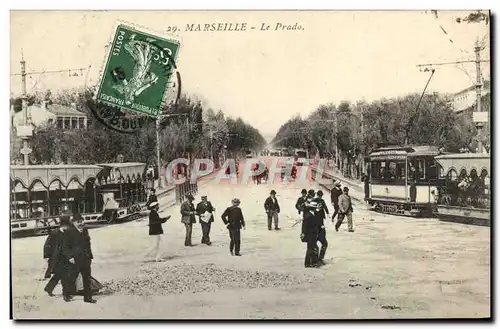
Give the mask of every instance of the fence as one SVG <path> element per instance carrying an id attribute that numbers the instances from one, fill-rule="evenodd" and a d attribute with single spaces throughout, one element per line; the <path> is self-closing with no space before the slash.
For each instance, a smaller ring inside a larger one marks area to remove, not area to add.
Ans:
<path id="1" fill-rule="evenodd" d="M 177 184 L 175 187 L 176 201 L 177 204 L 180 204 L 185 201 L 186 197 L 186 195 L 190 194 L 194 196 L 198 194 L 198 186 L 197 181 L 195 184 L 191 184 L 189 180 L 187 180 L 187 181 L 181 184 Z"/>

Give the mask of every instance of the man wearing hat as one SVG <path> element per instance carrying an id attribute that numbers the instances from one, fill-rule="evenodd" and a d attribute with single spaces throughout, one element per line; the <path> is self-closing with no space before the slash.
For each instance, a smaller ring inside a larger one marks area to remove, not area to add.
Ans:
<path id="1" fill-rule="evenodd" d="M 185 226 L 186 230 L 185 244 L 184 242 L 184 246 L 192 246 L 192 227 L 194 223 L 196 223 L 195 215 L 196 215 L 195 207 L 193 203 L 194 197 L 189 193 L 186 197 L 187 200 L 182 203 L 180 208 L 181 216 L 182 214 L 181 221 Z"/>
<path id="2" fill-rule="evenodd" d="M 315 200 L 317 202 L 319 210 L 318 213 L 318 226 L 319 224 L 318 233 L 318 240 L 321 244 L 321 248 L 319 252 L 319 256 L 318 261 L 324 264 L 323 260 L 325 256 L 326 251 L 328 244 L 326 237 L 326 231 L 325 227 L 324 220 L 329 213 L 326 203 L 323 198 L 323 191 L 318 190 L 316 194 L 317 196 Z"/>
<path id="3" fill-rule="evenodd" d="M 301 242 L 306 242 L 307 246 L 305 258 L 305 267 L 318 267 L 321 265 L 318 260 L 318 249 L 317 244 L 318 236 L 319 218 L 317 214 L 318 209 L 318 205 L 315 201 L 313 196 L 308 192 L 307 200 L 304 204 L 303 209 L 303 216 L 301 238 Z"/>
<path id="4" fill-rule="evenodd" d="M 344 187 L 343 192 L 343 193 L 339 198 L 339 217 L 335 226 L 336 231 L 339 231 L 338 230 L 341 225 L 344 218 L 347 217 L 348 223 L 348 231 L 350 232 L 354 232 L 353 226 L 352 215 L 353 209 L 351 199 L 349 195 L 348 194 L 349 190 L 348 187 Z"/>
<path id="5" fill-rule="evenodd" d="M 272 222 L 274 218 L 274 222 L 275 230 L 279 230 L 278 223 L 278 215 L 280 211 L 280 207 L 277 199 L 276 198 L 276 192 L 275 190 L 271 190 L 270 195 L 265 201 L 264 206 L 267 215 L 268 223 L 268 230 L 272 230 Z"/>
<path id="6" fill-rule="evenodd" d="M 149 205 L 150 210 L 149 217 L 149 235 L 154 237 L 154 243 L 152 248 L 147 252 L 145 256 L 147 256 L 154 252 L 155 256 L 155 261 L 157 262 L 159 261 L 161 236 L 164 233 L 162 228 L 162 224 L 166 222 L 172 216 L 168 216 L 162 219 L 158 214 L 159 206 L 158 202 L 154 202 Z"/>
<path id="7" fill-rule="evenodd" d="M 297 200 L 295 207 L 298 211 L 299 216 L 303 210 L 304 205 L 307 199 L 307 190 L 302 188 L 301 195 Z"/>
<path id="8" fill-rule="evenodd" d="M 223 213 L 221 217 L 229 232 L 230 240 L 230 251 L 231 255 L 240 256 L 241 236 L 240 232 L 241 228 L 245 229 L 245 225 L 244 218 L 242 213 L 241 208 L 239 208 L 240 203 L 240 199 L 232 199 L 232 206 L 227 208 Z"/>
<path id="9" fill-rule="evenodd" d="M 62 282 L 65 299 L 69 294 L 69 290 L 65 279 L 68 275 L 68 265 L 60 251 L 62 246 L 64 233 L 70 225 L 70 216 L 65 215 L 60 218 L 59 228 L 50 231 L 48 236 L 45 242 L 43 251 L 44 257 L 48 262 L 48 267 L 45 274 L 45 278 L 51 278 L 44 289 L 48 294 L 49 296 L 53 296 L 53 291 L 60 280 Z M 49 277 L 53 274 L 52 278 Z"/>
<path id="10" fill-rule="evenodd" d="M 338 204 L 340 195 L 342 195 L 341 184 L 338 180 L 334 183 L 334 187 L 331 191 L 331 201 L 332 205 L 334 208 L 334 212 L 332 216 L 332 221 L 333 223 L 335 218 L 338 214 L 339 210 L 339 206 Z"/>
<path id="11" fill-rule="evenodd" d="M 150 190 L 150 194 L 147 201 L 146 206 L 149 208 L 152 203 L 157 202 L 158 202 L 157 197 L 155 193 L 155 189 L 153 188 Z"/>
<path id="12" fill-rule="evenodd" d="M 209 235 L 211 227 L 211 223 L 214 221 L 213 214 L 215 210 L 210 201 L 207 200 L 207 196 L 201 196 L 201 202 L 197 204 L 196 208 L 196 212 L 199 217 L 199 221 L 201 225 L 202 231 L 203 236 L 202 236 L 201 244 L 211 245 L 210 239 Z"/>
<path id="13" fill-rule="evenodd" d="M 83 283 L 84 302 L 89 303 L 96 303 L 96 300 L 92 298 L 91 277 L 91 266 L 93 255 L 91 248 L 91 240 L 87 228 L 84 227 L 83 218 L 80 216 L 74 216 L 68 228 L 64 234 L 62 252 L 68 261 L 72 264 L 70 272 L 67 278 L 73 289 L 75 288 L 75 282 L 79 274 L 81 274 Z M 67 299 L 67 295 L 65 295 L 65 300 Z"/>

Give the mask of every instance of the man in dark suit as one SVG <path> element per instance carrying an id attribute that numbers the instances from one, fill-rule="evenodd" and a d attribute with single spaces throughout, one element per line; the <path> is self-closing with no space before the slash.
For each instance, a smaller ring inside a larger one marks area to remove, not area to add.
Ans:
<path id="1" fill-rule="evenodd" d="M 241 236 L 240 232 L 241 228 L 245 229 L 245 224 L 241 208 L 239 208 L 240 200 L 238 199 L 232 199 L 232 206 L 227 208 L 221 216 L 224 223 L 229 231 L 230 241 L 230 251 L 231 255 L 240 256 Z M 232 253 L 234 248 L 234 254 Z"/>
<path id="2" fill-rule="evenodd" d="M 196 212 L 199 217 L 199 221 L 201 225 L 202 231 L 203 236 L 202 236 L 201 244 L 211 245 L 209 234 L 211 228 L 211 224 L 214 220 L 213 216 L 213 212 L 216 209 L 212 205 L 210 201 L 207 200 L 207 196 L 201 196 L 201 202 L 197 204 L 196 208 Z"/>
<path id="3" fill-rule="evenodd" d="M 323 192 L 320 190 L 316 193 L 317 197 L 313 200 L 317 202 L 319 210 L 318 211 L 318 226 L 319 224 L 318 233 L 318 240 L 321 244 L 321 248 L 319 254 L 318 261 L 324 264 L 323 260 L 325 256 L 326 251 L 328 244 L 326 237 L 326 231 L 325 227 L 324 220 L 329 213 L 326 203 L 323 198 Z"/>
<path id="4" fill-rule="evenodd" d="M 70 223 L 68 216 L 63 216 L 60 220 L 60 224 L 59 228 L 52 230 L 49 234 L 44 245 L 44 257 L 48 262 L 48 266 L 45 274 L 45 278 L 50 278 L 52 273 L 53 275 L 47 284 L 44 289 L 50 296 L 53 296 L 53 291 L 59 282 L 62 281 L 63 285 L 63 291 L 67 281 L 62 280 L 66 274 L 64 260 L 61 256 L 61 252 L 64 233 L 68 227 Z"/>
<path id="5" fill-rule="evenodd" d="M 92 298 L 91 281 L 91 264 L 93 257 L 91 246 L 90 237 L 87 228 L 84 227 L 83 222 L 83 218 L 80 216 L 76 216 L 71 222 L 71 224 L 64 234 L 62 252 L 64 256 L 72 265 L 72 270 L 67 277 L 68 282 L 73 285 L 74 285 L 79 273 L 81 273 L 82 277 L 84 293 L 84 302 L 89 303 L 96 303 L 96 300 Z"/>
<path id="6" fill-rule="evenodd" d="M 299 216 L 303 210 L 305 202 L 307 201 L 307 191 L 306 189 L 302 189 L 301 193 L 301 197 L 299 197 L 296 203 L 295 208 L 298 210 Z"/>
<path id="7" fill-rule="evenodd" d="M 276 192 L 275 190 L 271 190 L 270 195 L 265 201 L 264 205 L 268 220 L 268 230 L 272 230 L 272 222 L 274 218 L 274 222 L 275 230 L 281 230 L 278 226 L 278 215 L 280 211 L 280 207 L 277 199 L 276 198 Z"/>

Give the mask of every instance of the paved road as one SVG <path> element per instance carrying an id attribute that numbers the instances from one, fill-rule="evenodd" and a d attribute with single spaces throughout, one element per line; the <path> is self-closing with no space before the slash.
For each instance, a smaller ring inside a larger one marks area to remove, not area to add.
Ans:
<path id="1" fill-rule="evenodd" d="M 194 247 L 183 247 L 184 229 L 180 222 L 179 207 L 175 206 L 165 211 L 173 217 L 164 227 L 163 261 L 158 263 L 145 261 L 143 255 L 151 242 L 145 220 L 91 230 L 94 255 L 93 276 L 114 290 L 97 297 L 98 303 L 94 305 L 84 304 L 81 296 L 66 304 L 60 296 L 50 297 L 45 294 L 42 283 L 33 297 L 45 264 L 42 258 L 43 236 L 12 240 L 13 268 L 13 305 L 15 318 L 204 318 L 262 318 L 299 319 L 482 317 L 490 316 L 490 228 L 440 222 L 435 219 L 416 219 L 372 213 L 359 203 L 355 203 L 355 233 L 348 233 L 346 224 L 336 233 L 330 221 L 326 230 L 329 243 L 325 266 L 319 269 L 303 268 L 305 245 L 299 241 L 300 225 L 292 227 L 298 216 L 293 206 L 302 186 L 292 184 L 256 185 L 213 184 L 208 176 L 200 187 L 201 194 L 207 194 L 216 208 L 216 220 L 212 230 L 212 246 L 200 245 L 201 231 L 199 224 L 195 224 L 193 236 Z M 220 219 L 220 214 L 233 197 L 239 197 L 248 227 L 242 233 L 242 257 L 231 257 L 228 250 L 228 234 Z M 277 189 L 282 209 L 280 216 L 281 231 L 268 231 L 263 203 L 271 188 Z M 55 293 L 60 294 L 60 286 Z"/>

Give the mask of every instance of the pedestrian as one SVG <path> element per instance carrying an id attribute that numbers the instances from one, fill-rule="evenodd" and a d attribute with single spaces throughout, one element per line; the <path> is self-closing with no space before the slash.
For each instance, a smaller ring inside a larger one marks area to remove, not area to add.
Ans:
<path id="1" fill-rule="evenodd" d="M 64 233 L 62 250 L 63 254 L 71 264 L 70 270 L 66 278 L 68 280 L 68 284 L 72 286 L 72 292 L 76 292 L 75 282 L 79 274 L 81 274 L 83 283 L 83 288 L 84 302 L 89 303 L 96 303 L 96 300 L 92 298 L 92 289 L 91 284 L 92 280 L 91 273 L 91 264 L 93 257 L 90 238 L 87 228 L 83 227 L 83 217 L 79 216 L 71 220 L 69 227 Z M 67 302 L 67 294 L 64 293 L 64 285 L 63 287 L 63 294 L 65 295 L 65 299 Z"/>
<path id="2" fill-rule="evenodd" d="M 363 174 L 363 176 L 362 180 L 364 184 L 364 192 L 365 196 L 364 201 L 367 202 L 370 196 L 370 184 L 369 175 L 369 171 L 368 169 L 368 174 Z"/>
<path id="3" fill-rule="evenodd" d="M 323 198 L 323 192 L 320 190 L 316 193 L 317 197 L 315 200 L 317 202 L 319 210 L 318 213 L 319 228 L 318 235 L 318 240 L 321 244 L 321 248 L 319 254 L 318 260 L 324 265 L 324 259 L 326 251 L 328 246 L 328 242 L 326 238 L 326 230 L 324 220 L 329 213 L 326 203 Z"/>
<path id="4" fill-rule="evenodd" d="M 145 258 L 154 252 L 155 258 L 156 263 L 159 261 L 160 251 L 161 236 L 164 232 L 162 226 L 162 224 L 166 222 L 172 216 L 169 216 L 162 218 L 158 215 L 159 206 L 158 202 L 152 202 L 149 207 L 150 211 L 149 216 L 149 235 L 153 237 L 154 242 L 152 246 L 149 251 L 145 254 Z"/>
<path id="5" fill-rule="evenodd" d="M 194 223 L 196 223 L 195 215 L 196 215 L 195 207 L 193 203 L 194 197 L 189 193 L 186 197 L 187 200 L 182 203 L 180 210 L 182 216 L 181 221 L 185 225 L 186 231 L 185 241 L 184 245 L 192 247 L 192 228 Z"/>
<path id="6" fill-rule="evenodd" d="M 201 244 L 211 245 L 209 234 L 210 234 L 211 224 L 214 220 L 213 211 L 214 213 L 215 209 L 212 205 L 210 201 L 207 200 L 207 196 L 201 196 L 201 202 L 197 204 L 196 208 L 196 212 L 199 217 L 199 221 L 201 225 L 202 233 L 202 237 Z"/>
<path id="7" fill-rule="evenodd" d="M 146 206 L 147 207 L 149 208 L 151 204 L 158 201 L 157 197 L 155 193 L 155 189 L 153 187 L 150 191 L 150 194 L 147 201 Z"/>
<path id="8" fill-rule="evenodd" d="M 298 211 L 299 216 L 303 210 L 304 205 L 307 200 L 307 191 L 306 189 L 302 189 L 301 191 L 301 195 L 297 200 L 295 207 Z"/>
<path id="9" fill-rule="evenodd" d="M 57 229 L 50 231 L 48 236 L 45 242 L 43 251 L 44 259 L 47 259 L 48 266 L 44 276 L 44 278 L 50 278 L 44 289 L 48 294 L 49 296 L 53 296 L 53 291 L 59 282 L 59 281 L 63 281 L 63 292 L 67 282 L 62 280 L 67 274 L 67 269 L 60 270 L 65 264 L 61 252 L 64 233 L 67 229 L 69 225 L 69 216 L 63 216 L 60 220 L 60 225 Z"/>
<path id="10" fill-rule="evenodd" d="M 232 200 L 232 206 L 227 208 L 223 213 L 221 217 L 229 232 L 230 242 L 230 251 L 231 255 L 241 256 L 240 252 L 241 242 L 241 236 L 240 232 L 241 228 L 245 229 L 245 224 L 243 215 L 240 206 L 240 200 L 236 198 Z"/>
<path id="11" fill-rule="evenodd" d="M 342 223 L 345 217 L 347 217 L 348 223 L 348 231 L 350 232 L 354 232 L 353 225 L 352 216 L 353 210 L 351 198 L 348 194 L 349 190 L 347 186 L 343 188 L 343 193 L 339 198 L 339 216 L 337 222 L 335 226 L 337 232 Z"/>
<path id="12" fill-rule="evenodd" d="M 277 199 L 276 198 L 276 192 L 275 190 L 271 190 L 270 195 L 265 201 L 264 206 L 267 215 L 268 225 L 268 230 L 272 230 L 272 222 L 274 219 L 274 224 L 275 230 L 280 230 L 280 229 L 278 225 L 279 218 L 278 220 L 278 215 L 280 211 L 280 207 Z"/>
<path id="13" fill-rule="evenodd" d="M 332 216 L 332 221 L 333 223 L 335 218 L 338 214 L 339 212 L 339 208 L 338 201 L 341 194 L 342 196 L 341 184 L 338 180 L 334 183 L 334 187 L 331 191 L 331 201 L 332 205 L 334 208 L 334 212 Z"/>
<path id="14" fill-rule="evenodd" d="M 321 264 L 318 259 L 318 249 L 317 245 L 318 235 L 318 229 L 319 223 L 317 213 L 318 204 L 314 201 L 314 197 L 313 197 L 308 194 L 308 200 L 304 203 L 303 212 L 303 216 L 301 237 L 301 241 L 307 244 L 304 266 L 307 268 L 314 267 L 319 267 Z"/>

